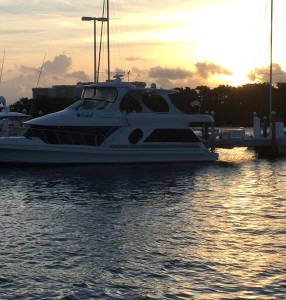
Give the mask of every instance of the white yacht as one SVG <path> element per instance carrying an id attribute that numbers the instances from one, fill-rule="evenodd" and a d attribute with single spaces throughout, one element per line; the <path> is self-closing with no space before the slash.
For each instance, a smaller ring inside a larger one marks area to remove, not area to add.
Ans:
<path id="1" fill-rule="evenodd" d="M 217 160 L 218 155 L 207 148 L 202 140 L 191 127 L 200 124 L 209 124 L 214 121 L 210 115 L 198 114 L 186 114 L 179 110 L 172 102 L 169 95 L 177 91 L 156 88 L 154 83 L 150 88 L 138 87 L 121 80 L 121 75 L 117 75 L 113 81 L 104 82 L 81 86 L 83 91 L 81 100 L 61 111 L 25 122 L 28 128 L 25 134 L 21 137 L 0 137 L 0 163 L 57 164 L 100 164 L 131 163 L 207 162 Z"/>
<path id="2" fill-rule="evenodd" d="M 11 112 L 8 106 L 4 97 L 0 95 L 0 105 L 2 105 L 2 107 L 0 107 L 0 137 L 15 136 L 22 136 L 25 130 L 23 126 L 23 122 L 26 121 L 31 118 L 31 116 L 24 113 L 15 112 Z"/>

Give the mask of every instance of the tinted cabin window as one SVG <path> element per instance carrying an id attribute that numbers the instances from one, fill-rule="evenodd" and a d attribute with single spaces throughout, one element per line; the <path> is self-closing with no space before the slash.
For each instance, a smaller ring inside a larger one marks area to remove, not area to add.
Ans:
<path id="1" fill-rule="evenodd" d="M 151 111 L 156 112 L 167 112 L 169 111 L 169 107 L 167 103 L 163 97 L 159 95 L 151 93 L 146 93 L 142 95 L 143 102 Z"/>
<path id="2" fill-rule="evenodd" d="M 142 107 L 141 106 L 135 98 L 129 94 L 126 94 L 123 98 L 120 104 L 120 109 L 121 111 L 132 112 L 140 112 L 142 111 Z"/>
<path id="3" fill-rule="evenodd" d="M 187 143 L 192 142 L 200 142 L 199 138 L 195 135 L 193 131 L 189 129 L 156 129 L 148 136 L 144 142 L 183 142 Z"/>
<path id="4" fill-rule="evenodd" d="M 51 127 L 33 125 L 28 130 L 25 135 L 27 137 L 38 137 L 46 143 L 51 144 L 66 144 L 83 145 L 98 146 L 109 136 L 116 131 L 120 127 L 110 126 L 104 126 L 90 127 L 86 126 L 82 127 L 72 127 L 64 126 L 65 127 L 49 126 Z"/>

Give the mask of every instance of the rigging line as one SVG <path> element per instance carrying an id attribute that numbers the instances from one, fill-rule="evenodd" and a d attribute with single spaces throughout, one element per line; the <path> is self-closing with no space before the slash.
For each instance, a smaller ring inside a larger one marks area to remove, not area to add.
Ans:
<path id="1" fill-rule="evenodd" d="M 98 74 L 97 78 L 97 82 L 98 82 L 99 76 L 100 67 L 101 59 L 102 41 L 103 31 L 103 25 L 104 27 L 103 21 L 101 25 L 100 39 L 99 54 L 98 64 L 97 69 L 98 67 L 97 74 Z M 105 9 L 106 3 L 105 5 L 105 0 L 103 2 L 102 17 L 103 18 L 105 14 Z"/>
<path id="2" fill-rule="evenodd" d="M 5 49 L 4 51 L 2 63 L 0 77 L 0 85 L 2 80 L 2 75 L 4 66 L 5 54 Z"/>
<path id="3" fill-rule="evenodd" d="M 138 72 L 137 73 L 137 74 L 133 80 L 134 81 L 138 79 L 136 78 L 140 78 L 143 71 L 145 71 L 145 68 L 141 69 L 140 68 Z"/>
<path id="4" fill-rule="evenodd" d="M 45 53 L 42 64 L 40 70 L 36 86 L 37 89 L 39 84 L 39 83 L 42 72 L 43 66 L 45 62 L 46 54 L 47 53 Z M 33 99 L 32 102 L 30 110 L 30 114 L 33 118 L 34 111 L 35 109 L 35 105 L 36 99 Z"/>
<path id="5" fill-rule="evenodd" d="M 46 54 L 47 53 L 45 53 L 44 57 L 40 70 L 37 82 L 36 87 L 37 89 L 38 87 L 39 83 L 42 72 L 43 66 L 45 62 Z"/>

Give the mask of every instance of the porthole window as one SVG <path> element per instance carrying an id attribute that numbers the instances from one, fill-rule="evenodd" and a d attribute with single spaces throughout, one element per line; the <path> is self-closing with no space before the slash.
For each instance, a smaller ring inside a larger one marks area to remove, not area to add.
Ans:
<path id="1" fill-rule="evenodd" d="M 143 135 L 143 133 L 141 129 L 136 129 L 129 135 L 128 139 L 131 144 L 136 144 L 142 139 Z"/>

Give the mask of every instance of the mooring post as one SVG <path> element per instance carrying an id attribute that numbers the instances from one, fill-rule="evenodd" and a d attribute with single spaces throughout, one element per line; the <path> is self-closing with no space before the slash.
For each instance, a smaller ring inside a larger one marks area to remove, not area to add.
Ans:
<path id="1" fill-rule="evenodd" d="M 256 112 L 254 112 L 253 115 L 253 137 L 256 138 L 261 138 L 261 129 L 260 118 L 258 117 Z"/>
<path id="2" fill-rule="evenodd" d="M 263 118 L 262 131 L 263 129 L 263 138 L 267 138 L 267 118 L 265 115 Z"/>
<path id="3" fill-rule="evenodd" d="M 276 114 L 273 110 L 271 113 L 271 133 L 272 133 L 271 137 L 271 141 L 272 155 L 273 157 L 277 156 L 277 149 L 276 132 Z"/>

